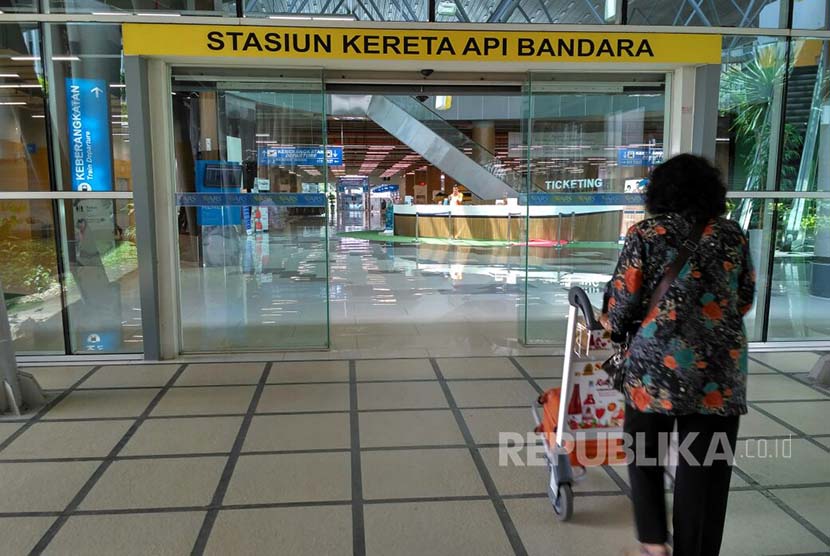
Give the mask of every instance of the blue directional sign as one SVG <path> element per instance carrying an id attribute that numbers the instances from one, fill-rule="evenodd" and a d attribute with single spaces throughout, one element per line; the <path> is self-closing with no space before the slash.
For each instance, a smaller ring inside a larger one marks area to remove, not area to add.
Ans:
<path id="1" fill-rule="evenodd" d="M 663 150 L 643 149 L 622 148 L 618 150 L 618 166 L 654 166 L 663 162 Z"/>
<path id="2" fill-rule="evenodd" d="M 307 166 L 339 166 L 343 165 L 343 146 L 315 147 L 281 146 L 279 147 L 259 147 L 258 152 L 258 161 L 259 165 L 272 166 L 298 165 Z"/>
<path id="3" fill-rule="evenodd" d="M 72 178 L 72 189 L 76 191 L 111 191 L 113 187 L 113 175 L 112 152 L 109 119 L 108 88 L 105 80 L 69 77 L 65 80 L 68 129 L 70 170 Z"/>
<path id="4" fill-rule="evenodd" d="M 398 184 L 386 184 L 373 187 L 371 191 L 373 193 L 396 192 L 400 189 Z"/>

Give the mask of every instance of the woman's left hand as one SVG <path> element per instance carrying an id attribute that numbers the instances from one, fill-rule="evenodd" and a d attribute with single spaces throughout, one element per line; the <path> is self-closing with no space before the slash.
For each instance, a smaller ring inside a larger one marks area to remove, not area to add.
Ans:
<path id="1" fill-rule="evenodd" d="M 602 313 L 599 318 L 598 321 L 603 328 L 608 331 L 612 331 L 612 329 L 610 321 L 607 313 Z"/>

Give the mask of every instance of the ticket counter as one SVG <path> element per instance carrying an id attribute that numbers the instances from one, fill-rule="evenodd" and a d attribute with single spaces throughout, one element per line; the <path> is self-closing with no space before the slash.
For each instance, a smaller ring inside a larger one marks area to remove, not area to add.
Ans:
<path id="1" fill-rule="evenodd" d="M 528 207 L 519 205 L 469 205 L 463 206 L 425 205 L 394 205 L 394 235 L 415 237 L 448 238 L 489 241 L 525 241 L 524 228 Z M 571 242 L 578 241 L 616 241 L 620 233 L 625 206 L 531 206 L 527 238 L 531 241 Z"/>

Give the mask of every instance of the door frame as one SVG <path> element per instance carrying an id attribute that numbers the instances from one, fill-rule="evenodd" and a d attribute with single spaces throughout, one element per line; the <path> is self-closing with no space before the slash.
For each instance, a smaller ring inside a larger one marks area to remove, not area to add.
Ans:
<path id="1" fill-rule="evenodd" d="M 172 92 L 172 66 L 217 67 L 217 60 L 208 58 L 125 56 L 125 62 L 137 232 L 140 287 L 144 342 L 144 359 L 149 360 L 178 359 L 182 354 L 176 211 L 175 206 L 175 167 L 172 103 L 168 102 Z M 666 123 L 668 130 L 665 151 L 667 155 L 688 151 L 714 156 L 717 121 L 717 106 L 720 65 L 625 64 L 616 68 L 602 68 L 602 76 L 623 75 L 645 71 L 665 74 L 668 89 Z M 338 60 L 333 60 L 325 67 L 301 65 L 294 60 L 275 59 L 240 64 L 238 60 L 228 60 L 220 66 L 262 73 L 264 65 L 271 68 L 322 70 L 324 92 L 326 87 L 326 76 L 331 74 L 334 83 L 349 78 L 333 76 Z M 507 81 L 515 82 L 516 64 L 485 63 L 491 84 Z M 596 73 L 595 64 L 562 64 L 562 67 L 543 68 L 546 73 L 576 74 L 587 70 Z M 374 63 L 365 61 L 352 70 L 363 79 L 372 72 Z M 459 62 L 430 64 L 448 73 L 458 67 Z M 523 73 L 526 83 L 532 69 L 542 69 L 537 66 Z M 466 62 L 467 75 L 471 66 Z"/>

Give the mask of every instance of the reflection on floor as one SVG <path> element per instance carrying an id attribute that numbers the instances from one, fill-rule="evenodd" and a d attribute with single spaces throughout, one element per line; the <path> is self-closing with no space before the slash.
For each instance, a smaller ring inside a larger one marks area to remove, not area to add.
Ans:
<path id="1" fill-rule="evenodd" d="M 545 356 L 465 357 L 245 363 L 241 362 L 28 368 L 50 392 L 50 404 L 34 416 L 0 420 L 0 535 L 4 554 L 42 553 L 96 555 L 262 554 L 399 556 L 620 554 L 634 545 L 626 470 L 619 468 L 592 468 L 575 486 L 575 515 L 570 523 L 558 524 L 546 496 L 547 468 L 499 465 L 498 432 L 526 433 L 531 427 L 528 405 L 538 392 L 560 383 L 562 359 Z M 804 374 L 819 356 L 815 353 L 753 354 L 750 365 L 750 413 L 742 419 L 738 468 L 733 478 L 723 555 L 734 556 L 825 554 L 830 550 L 830 431 L 827 427 L 830 392 L 808 384 Z"/>

